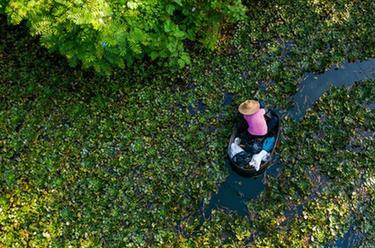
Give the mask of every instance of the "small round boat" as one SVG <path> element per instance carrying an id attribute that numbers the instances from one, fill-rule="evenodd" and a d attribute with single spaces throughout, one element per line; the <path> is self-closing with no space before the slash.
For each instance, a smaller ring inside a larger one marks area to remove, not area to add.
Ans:
<path id="1" fill-rule="evenodd" d="M 267 114 L 276 116 L 278 120 L 277 125 L 269 132 L 267 136 L 275 136 L 275 142 L 273 147 L 270 153 L 269 159 L 266 161 L 261 163 L 260 167 L 257 172 L 254 167 L 249 166 L 247 167 L 243 167 L 238 164 L 230 158 L 229 153 L 230 155 L 230 147 L 233 142 L 235 138 L 240 136 L 247 131 L 247 124 L 243 117 L 239 116 L 235 125 L 234 125 L 232 133 L 229 142 L 227 152 L 229 159 L 231 165 L 234 171 L 236 171 L 239 175 L 243 176 L 248 177 L 256 176 L 262 174 L 271 164 L 277 148 L 280 144 L 281 125 L 279 116 L 275 111 L 269 110 Z"/>

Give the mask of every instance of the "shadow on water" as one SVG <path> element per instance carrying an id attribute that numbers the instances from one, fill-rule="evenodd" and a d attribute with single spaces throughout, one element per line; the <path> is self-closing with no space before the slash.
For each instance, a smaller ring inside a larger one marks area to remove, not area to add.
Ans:
<path id="1" fill-rule="evenodd" d="M 355 82 L 364 80 L 375 79 L 375 59 L 369 59 L 365 61 L 352 63 L 346 62 L 339 66 L 335 66 L 321 74 L 309 73 L 304 76 L 300 83 L 296 94 L 292 98 L 294 103 L 294 107 L 288 110 L 286 115 L 297 121 L 301 120 L 305 114 L 306 110 L 311 107 L 330 86 L 344 86 L 348 87 L 354 84 Z M 249 200 L 254 199 L 265 189 L 264 180 L 266 178 L 265 174 L 270 174 L 276 177 L 280 172 L 282 167 L 278 159 L 275 159 L 276 162 L 262 175 L 252 178 L 246 178 L 238 175 L 231 169 L 228 161 L 225 162 L 227 168 L 229 168 L 229 174 L 225 181 L 219 186 L 218 193 L 212 196 L 210 203 L 205 209 L 205 216 L 209 217 L 213 208 L 220 208 L 235 212 L 241 215 L 247 215 L 247 208 L 246 204 Z M 349 230 L 344 236 L 335 243 L 335 247 L 347 247 L 354 242 L 358 242 L 357 237 L 353 232 L 353 230 Z M 232 104 L 233 94 L 227 92 L 224 96 L 224 105 Z M 375 103 L 370 103 L 369 108 L 375 109 Z"/>
<path id="2" fill-rule="evenodd" d="M 234 172 L 231 168 L 228 160 L 225 163 L 229 169 L 230 173 L 225 182 L 223 182 L 220 186 L 217 194 L 213 196 L 208 207 L 205 210 L 205 215 L 209 216 L 213 208 L 222 208 L 227 210 L 234 211 L 241 215 L 245 215 L 248 213 L 246 203 L 250 200 L 256 198 L 264 189 L 264 184 L 267 173 L 276 176 L 281 169 L 281 165 L 279 163 L 275 163 L 270 167 L 269 167 L 265 173 L 256 177 L 243 177 Z"/>

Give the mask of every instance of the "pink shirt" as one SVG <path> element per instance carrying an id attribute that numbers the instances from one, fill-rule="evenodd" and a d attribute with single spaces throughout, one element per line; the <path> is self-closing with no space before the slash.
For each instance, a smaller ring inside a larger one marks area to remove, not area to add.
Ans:
<path id="1" fill-rule="evenodd" d="M 265 117 L 264 118 L 265 110 L 263 109 L 261 109 L 255 113 L 251 115 L 243 115 L 248 124 L 248 132 L 253 135 L 259 136 L 266 135 L 267 133 L 267 125 Z"/>

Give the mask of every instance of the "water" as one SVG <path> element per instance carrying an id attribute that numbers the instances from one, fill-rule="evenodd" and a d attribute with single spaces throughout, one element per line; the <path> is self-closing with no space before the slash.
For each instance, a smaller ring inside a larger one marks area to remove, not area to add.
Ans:
<path id="1" fill-rule="evenodd" d="M 264 183 L 266 179 L 267 174 L 274 176 L 278 175 L 281 169 L 281 165 L 278 163 L 273 164 L 272 166 L 268 168 L 267 172 L 263 174 L 256 177 L 246 178 L 248 177 L 243 177 L 232 171 L 229 164 L 229 161 L 226 161 L 226 166 L 230 169 L 230 173 L 225 182 L 222 183 L 219 188 L 218 193 L 212 197 L 209 205 L 204 214 L 208 216 L 213 208 L 222 208 L 227 210 L 234 211 L 241 215 L 245 215 L 248 213 L 246 204 L 249 200 L 257 197 L 264 189 Z"/>
<path id="2" fill-rule="evenodd" d="M 226 92 L 224 95 L 223 104 L 224 106 L 231 105 L 233 101 L 234 95 L 235 94 L 231 93 Z"/>
<path id="3" fill-rule="evenodd" d="M 375 79 L 375 59 L 370 59 L 365 61 L 353 63 L 346 62 L 337 67 L 334 67 L 322 74 L 309 73 L 305 75 L 297 90 L 297 93 L 292 98 L 295 105 L 292 109 L 288 111 L 288 115 L 293 119 L 297 120 L 301 120 L 305 114 L 306 110 L 311 107 L 330 86 L 351 86 L 354 82 L 369 79 Z"/>
<path id="4" fill-rule="evenodd" d="M 339 66 L 335 66 L 321 74 L 309 73 L 303 77 L 297 92 L 292 98 L 295 106 L 287 112 L 288 116 L 297 121 L 301 120 L 308 108 L 310 108 L 330 86 L 351 86 L 354 82 L 370 79 L 375 79 L 375 59 L 369 59 L 365 61 L 352 63 L 346 62 Z M 219 186 L 218 193 L 212 196 L 211 200 L 205 211 L 205 215 L 209 216 L 213 208 L 220 208 L 235 212 L 241 215 L 247 215 L 247 209 L 246 204 L 249 200 L 257 198 L 265 187 L 265 176 L 264 174 L 254 178 L 246 178 L 240 176 L 232 170 L 226 161 L 226 165 L 229 169 L 229 174 L 225 181 Z M 283 167 L 278 163 L 276 163 L 264 172 L 272 176 L 277 176 Z M 339 247 L 347 247 L 350 241 L 346 240 L 350 235 L 350 231 L 344 237 L 342 241 L 341 239 L 335 244 Z M 225 93 L 223 105 L 231 104 L 233 99 L 233 93 Z M 370 103 L 369 108 L 375 109 L 375 103 Z"/>
<path id="5" fill-rule="evenodd" d="M 206 106 L 201 100 L 197 100 L 196 105 L 196 107 L 192 106 L 194 105 L 189 105 L 188 108 L 188 110 L 191 115 L 195 115 L 199 112 L 204 112 L 206 110 Z"/>
<path id="6" fill-rule="evenodd" d="M 363 238 L 363 235 L 357 231 L 354 230 L 353 226 L 351 226 L 348 232 L 341 238 L 336 241 L 333 247 L 343 248 L 354 247 L 359 247 Z"/>

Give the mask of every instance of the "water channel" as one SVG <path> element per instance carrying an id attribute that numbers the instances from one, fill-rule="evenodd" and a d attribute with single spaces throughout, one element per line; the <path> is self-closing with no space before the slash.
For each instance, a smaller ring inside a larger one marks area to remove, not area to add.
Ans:
<path id="1" fill-rule="evenodd" d="M 296 93 L 292 98 L 294 103 L 293 107 L 284 113 L 279 114 L 286 115 L 296 121 L 300 121 L 303 117 L 305 113 L 320 97 L 320 96 L 332 86 L 339 86 L 348 87 L 359 81 L 371 79 L 375 79 L 375 59 L 370 59 L 360 62 L 360 61 L 352 63 L 346 62 L 340 65 L 334 66 L 322 74 L 309 73 L 303 76 Z M 229 174 L 225 181 L 219 186 L 218 193 L 212 196 L 211 200 L 205 211 L 205 215 L 209 216 L 213 208 L 220 208 L 236 212 L 241 215 L 247 215 L 247 210 L 246 203 L 250 200 L 256 198 L 265 188 L 265 179 L 267 174 L 276 177 L 283 168 L 276 157 L 274 164 L 266 170 L 265 174 L 252 178 L 245 178 L 240 176 L 231 169 L 227 160 L 225 164 L 229 171 Z M 347 247 L 353 239 L 349 239 L 354 235 L 349 235 L 350 231 L 343 238 L 338 240 L 335 245 L 338 247 Z M 233 95 L 227 93 L 224 98 L 224 104 L 232 101 Z M 374 109 L 375 103 L 371 103 L 369 107 Z"/>

